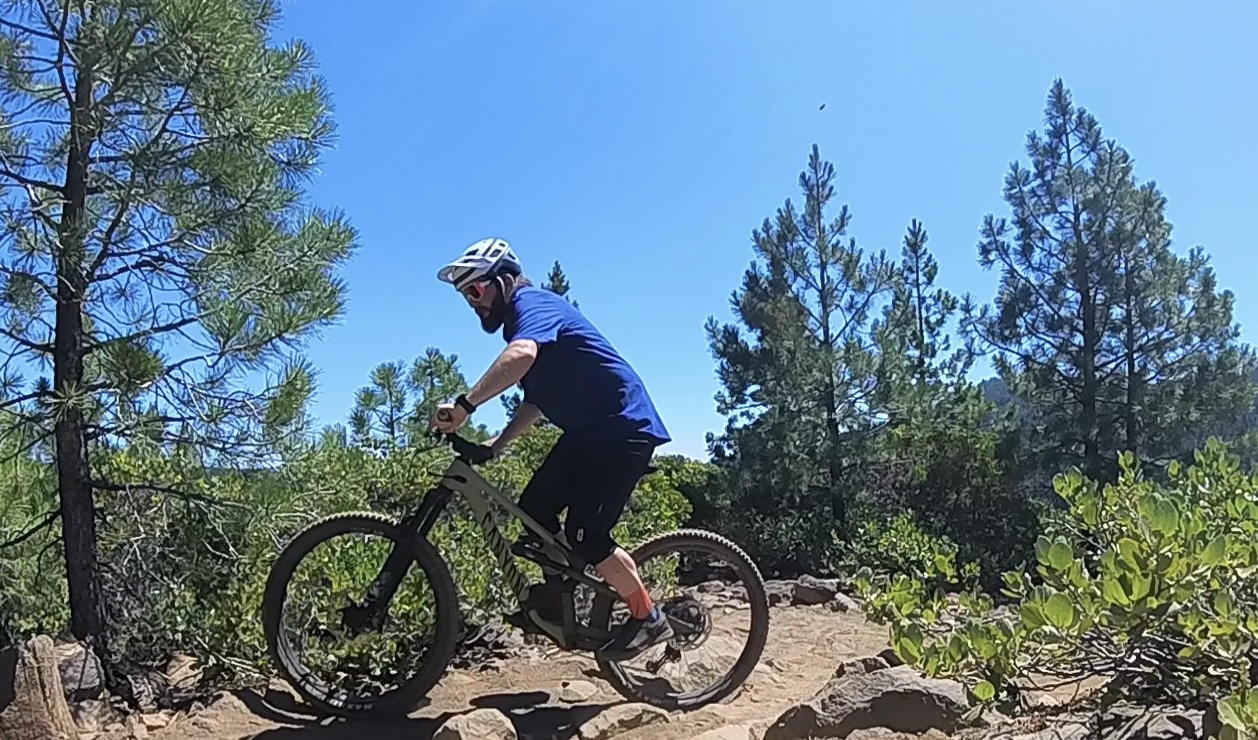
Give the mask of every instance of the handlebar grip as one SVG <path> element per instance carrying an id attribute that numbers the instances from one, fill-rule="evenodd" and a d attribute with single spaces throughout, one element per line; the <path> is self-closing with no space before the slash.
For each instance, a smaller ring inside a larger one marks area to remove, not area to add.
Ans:
<path id="1" fill-rule="evenodd" d="M 449 410 L 444 408 L 440 408 L 437 412 L 438 419 L 444 422 L 452 421 L 452 416 Z"/>

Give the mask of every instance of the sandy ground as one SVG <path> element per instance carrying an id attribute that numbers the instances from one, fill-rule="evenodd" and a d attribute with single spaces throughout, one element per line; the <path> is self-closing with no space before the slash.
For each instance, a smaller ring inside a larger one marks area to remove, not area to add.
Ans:
<path id="1" fill-rule="evenodd" d="M 580 729 L 602 714 L 626 711 L 627 702 L 599 677 L 594 661 L 579 655 L 559 653 L 544 655 L 539 651 L 479 672 L 452 670 L 429 696 L 429 704 L 405 720 L 386 722 L 347 721 L 314 718 L 278 682 L 264 696 L 250 691 L 228 696 L 197 715 L 179 718 L 173 725 L 149 734 L 155 740 L 357 740 L 363 738 L 427 740 L 450 716 L 486 707 L 504 713 L 522 740 L 579 738 Z M 759 665 L 740 692 L 720 703 L 685 713 L 672 713 L 665 721 L 610 735 L 625 740 L 685 740 L 715 729 L 753 723 L 766 725 L 787 708 L 813 696 L 843 660 L 877 653 L 887 645 L 887 629 L 867 622 L 858 612 L 835 612 L 825 605 L 771 608 L 770 635 Z M 735 657 L 722 654 L 723 641 L 737 637 L 747 623 L 746 613 L 734 613 L 718 619 L 708 645 L 688 655 L 683 675 L 693 677 L 706 669 L 724 673 Z M 593 696 L 571 703 L 560 698 L 567 682 L 582 681 L 593 684 Z"/>

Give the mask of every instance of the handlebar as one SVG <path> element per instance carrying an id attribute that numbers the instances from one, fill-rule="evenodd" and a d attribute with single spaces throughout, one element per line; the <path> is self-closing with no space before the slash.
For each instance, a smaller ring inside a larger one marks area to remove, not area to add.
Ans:
<path id="1" fill-rule="evenodd" d="M 450 444 L 454 450 L 457 457 L 470 465 L 478 465 L 487 462 L 493 457 L 493 453 L 488 446 L 464 438 L 455 432 L 447 433 L 433 430 L 433 434 Z M 441 409 L 438 413 L 438 417 L 445 421 L 450 419 L 447 410 Z"/>

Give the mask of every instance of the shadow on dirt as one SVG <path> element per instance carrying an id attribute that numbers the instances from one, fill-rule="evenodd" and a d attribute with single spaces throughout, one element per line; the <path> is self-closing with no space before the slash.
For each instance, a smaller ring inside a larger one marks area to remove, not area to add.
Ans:
<path id="1" fill-rule="evenodd" d="M 320 716 L 296 703 L 290 695 L 270 690 L 265 696 L 252 692 L 241 692 L 236 695 L 251 712 L 260 718 L 290 726 L 244 736 L 238 740 L 360 740 L 365 737 L 388 740 L 429 740 L 444 723 L 456 713 L 447 712 L 436 716 L 377 721 L 350 721 Z M 507 717 L 514 727 L 520 740 L 570 740 L 577 737 L 579 728 L 613 704 L 581 704 L 566 706 L 547 706 L 550 696 L 547 692 L 489 694 L 469 701 L 473 708 L 495 709 Z"/>

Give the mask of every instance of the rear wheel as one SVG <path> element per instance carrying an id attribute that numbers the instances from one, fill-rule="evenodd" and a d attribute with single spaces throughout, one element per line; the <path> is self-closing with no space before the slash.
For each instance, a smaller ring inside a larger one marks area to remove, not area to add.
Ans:
<path id="1" fill-rule="evenodd" d="M 337 514 L 317 521 L 299 533 L 280 554 L 268 578 L 263 603 L 264 628 L 269 654 L 281 673 L 304 700 L 323 711 L 340 716 L 399 715 L 413 710 L 445 673 L 456 648 L 460 620 L 456 588 L 446 563 L 428 540 L 404 537 L 391 520 L 374 512 Z M 371 607 L 364 596 L 394 550 L 401 557 L 400 582 L 389 601 Z M 332 646 L 332 638 L 348 638 L 345 646 Z M 386 633 L 396 635 L 399 645 L 387 644 Z M 294 635 L 289 633 L 290 622 L 296 622 Z"/>
<path id="2" fill-rule="evenodd" d="M 595 656 L 609 683 L 626 698 L 672 710 L 690 710 L 725 699 L 738 690 L 757 665 L 768 638 L 769 609 L 762 576 L 753 561 L 734 542 L 714 533 L 696 529 L 684 529 L 652 537 L 630 553 L 653 600 L 671 620 L 676 637 L 664 645 L 656 646 L 629 661 L 613 662 Z M 590 623 L 596 629 L 613 629 L 629 616 L 624 602 L 600 594 L 594 598 Z M 680 665 L 685 676 L 670 679 L 660 675 L 664 667 Z M 730 615 L 747 625 L 727 627 L 719 622 Z"/>

